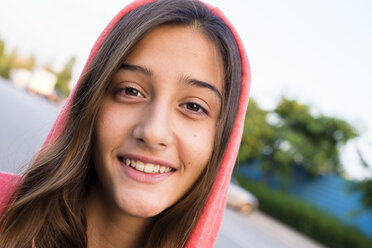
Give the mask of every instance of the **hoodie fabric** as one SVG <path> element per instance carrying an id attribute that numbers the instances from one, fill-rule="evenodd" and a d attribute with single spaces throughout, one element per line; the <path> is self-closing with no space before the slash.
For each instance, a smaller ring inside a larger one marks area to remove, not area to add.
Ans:
<path id="1" fill-rule="evenodd" d="M 231 176 L 238 152 L 242 135 L 245 116 L 249 98 L 250 84 L 250 66 L 241 40 L 238 34 L 230 22 L 219 9 L 206 4 L 209 9 L 217 16 L 223 19 L 230 28 L 234 36 L 239 49 L 242 62 L 242 90 L 240 98 L 240 102 L 237 116 L 230 141 L 223 159 L 219 173 L 204 207 L 202 214 L 187 243 L 186 248 L 213 247 L 221 225 L 226 204 L 227 194 Z M 123 9 L 117 14 L 103 31 L 94 45 L 91 51 L 86 64 L 83 70 L 82 75 L 83 75 L 105 39 L 119 20 L 128 13 L 134 9 L 145 4 L 157 0 L 136 0 Z M 67 111 L 70 107 L 71 101 L 74 94 L 74 89 L 62 109 L 49 134 L 44 144 L 44 146 L 53 141 L 63 131 L 62 124 L 66 116 Z M 11 174 L 0 173 L 0 212 L 4 205 L 8 194 L 17 182 L 19 177 Z"/>

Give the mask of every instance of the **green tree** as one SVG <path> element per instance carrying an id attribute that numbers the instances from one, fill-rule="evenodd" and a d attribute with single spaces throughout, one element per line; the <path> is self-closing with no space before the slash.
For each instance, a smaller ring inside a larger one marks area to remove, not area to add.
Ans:
<path id="1" fill-rule="evenodd" d="M 326 173 L 342 173 L 343 169 L 340 159 L 340 148 L 346 144 L 349 140 L 358 136 L 356 130 L 349 124 L 345 121 L 340 119 L 323 115 L 315 116 L 311 113 L 309 106 L 301 104 L 294 100 L 290 100 L 283 98 L 274 111 L 280 117 L 282 125 L 279 127 L 280 133 L 280 138 L 289 144 L 289 150 L 295 160 L 292 161 L 303 165 L 310 173 L 316 175 Z"/>
<path id="2" fill-rule="evenodd" d="M 11 68 L 12 70 L 12 64 L 14 57 L 14 51 L 11 55 L 7 55 L 6 52 L 5 42 L 2 40 L 0 40 L 0 76 L 4 78 L 9 79 L 10 73 Z"/>
<path id="3" fill-rule="evenodd" d="M 268 143 L 271 143 L 275 136 L 275 131 L 274 127 L 269 124 L 266 120 L 269 112 L 260 108 L 253 98 L 251 98 L 248 106 L 247 113 L 245 121 L 242 140 L 238 156 L 238 160 L 244 162 L 248 161 L 252 159 L 261 158 L 264 150 Z"/>
<path id="4" fill-rule="evenodd" d="M 0 40 L 0 59 L 4 56 L 5 52 L 5 42 L 2 40 Z"/>
<path id="5" fill-rule="evenodd" d="M 62 70 L 58 73 L 57 74 L 57 81 L 55 87 L 56 90 L 60 93 L 66 97 L 68 96 L 70 92 L 69 83 L 72 77 L 72 74 L 73 68 L 76 62 L 76 58 L 74 57 L 72 57 L 67 63 Z"/>
<path id="6" fill-rule="evenodd" d="M 339 149 L 349 140 L 358 135 L 354 128 L 345 121 L 332 117 L 322 115 L 318 116 L 313 115 L 309 106 L 301 104 L 294 100 L 289 100 L 283 97 L 276 108 L 272 111 L 267 111 L 260 109 L 258 105 L 253 101 L 249 103 L 241 147 L 239 153 L 240 162 L 248 161 L 252 159 L 259 159 L 262 163 L 262 168 L 264 171 L 264 180 L 269 174 L 276 173 L 285 183 L 290 178 L 294 164 L 303 166 L 308 173 L 313 176 L 325 173 L 342 173 L 342 165 L 339 158 Z"/>
<path id="7" fill-rule="evenodd" d="M 355 212 L 360 213 L 368 209 L 368 210 L 372 211 L 372 178 L 368 178 L 356 184 L 355 188 L 352 190 L 356 191 L 360 191 L 362 194 L 362 199 L 363 209 L 358 210 Z M 358 154 L 362 165 L 366 168 L 372 171 L 372 165 L 368 164 L 368 163 L 365 159 L 360 151 L 361 150 L 358 150 Z"/>
<path id="8" fill-rule="evenodd" d="M 31 70 L 35 67 L 36 62 L 36 58 L 34 54 L 25 59 L 20 57 L 18 54 L 17 49 L 14 49 L 9 53 L 6 52 L 5 42 L 2 40 L 0 40 L 0 76 L 5 77 L 3 78 L 9 79 L 10 75 L 10 71 L 14 68 L 22 68 L 26 69 Z"/>

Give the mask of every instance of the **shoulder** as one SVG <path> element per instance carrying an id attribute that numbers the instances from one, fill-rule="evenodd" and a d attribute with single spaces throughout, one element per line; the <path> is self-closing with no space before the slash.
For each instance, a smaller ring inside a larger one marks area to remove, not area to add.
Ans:
<path id="1" fill-rule="evenodd" d="M 11 173 L 3 172 L 0 171 L 0 212 L 1 212 L 8 200 L 13 190 L 20 180 L 21 177 L 19 175 Z"/>

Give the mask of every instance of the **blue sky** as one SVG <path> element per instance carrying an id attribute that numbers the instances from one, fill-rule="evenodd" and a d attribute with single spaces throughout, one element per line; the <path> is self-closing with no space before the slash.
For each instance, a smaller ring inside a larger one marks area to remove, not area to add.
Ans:
<path id="1" fill-rule="evenodd" d="M 362 150 L 368 161 L 372 162 L 372 101 L 370 95 L 372 91 L 372 12 L 372 1 L 364 0 L 347 1 L 325 0 L 300 1 L 290 0 L 281 1 L 267 0 L 254 1 L 232 0 L 208 0 L 207 2 L 220 8 L 236 27 L 245 45 L 252 68 L 252 95 L 265 108 L 272 108 L 282 95 L 310 104 L 316 112 L 343 118 L 355 126 L 362 133 L 361 137 L 349 143 L 342 153 L 343 162 L 351 177 L 361 178 L 368 174 L 359 165 L 355 150 L 357 146 Z M 63 1 L 48 0 L 2 0 L 0 11 L 0 38 L 4 39 L 10 48 L 17 48 L 22 55 L 36 54 L 39 64 L 51 63 L 55 69 L 60 69 L 73 54 L 77 57 L 77 65 L 75 69 L 74 82 L 80 73 L 91 48 L 96 39 L 105 26 L 116 13 L 130 1 L 67 0 Z"/>

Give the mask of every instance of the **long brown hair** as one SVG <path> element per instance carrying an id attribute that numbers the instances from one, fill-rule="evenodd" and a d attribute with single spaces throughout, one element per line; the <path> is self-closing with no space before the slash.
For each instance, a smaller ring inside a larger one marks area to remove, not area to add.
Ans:
<path id="1" fill-rule="evenodd" d="M 87 192 L 95 175 L 95 170 L 91 160 L 93 133 L 98 113 L 108 86 L 117 70 L 139 41 L 151 30 L 158 26 L 167 24 L 186 25 L 194 25 L 204 32 L 214 43 L 221 54 L 224 61 L 225 78 L 221 113 L 218 121 L 214 147 L 210 161 L 189 192 L 175 204 L 158 215 L 144 237 L 144 247 L 184 247 L 200 216 L 206 200 L 212 187 L 229 140 L 237 113 L 240 95 L 242 71 L 240 55 L 232 32 L 223 20 L 215 15 L 201 2 L 193 0 L 159 0 L 136 8 L 122 18 L 107 36 L 77 86 L 63 124 L 63 132 L 42 150 L 27 172 L 13 194 L 0 222 L 0 248 L 37 246 L 37 248 L 52 247 L 87 247 L 86 223 L 84 207 Z"/>

